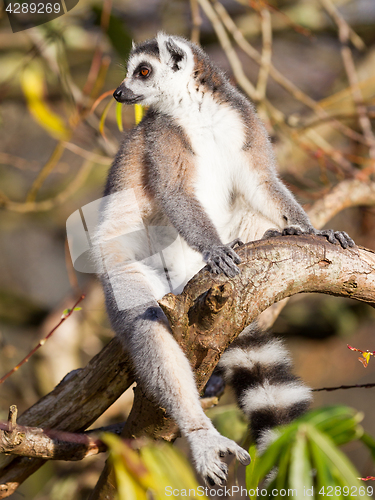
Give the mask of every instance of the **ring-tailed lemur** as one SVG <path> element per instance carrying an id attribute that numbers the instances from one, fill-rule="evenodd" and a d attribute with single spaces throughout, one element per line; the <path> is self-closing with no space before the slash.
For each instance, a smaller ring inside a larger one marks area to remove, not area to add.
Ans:
<path id="1" fill-rule="evenodd" d="M 167 319 L 156 301 L 170 291 L 169 284 L 179 279 L 181 287 L 206 264 L 212 272 L 233 276 L 238 273 L 240 260 L 229 242 L 238 238 L 246 242 L 267 236 L 309 233 L 325 235 L 332 243 L 353 247 L 353 242 L 344 232 L 316 231 L 301 207 L 277 176 L 272 148 L 266 132 L 250 103 L 211 62 L 200 48 L 184 39 L 159 33 L 156 38 L 133 47 L 128 61 L 127 76 L 114 93 L 115 100 L 126 104 L 141 103 L 149 108 L 142 121 L 127 136 L 121 146 L 110 171 L 105 192 L 106 197 L 96 238 L 107 272 L 102 277 L 110 320 L 115 331 L 123 340 L 132 357 L 137 377 L 152 397 L 167 410 L 188 440 L 197 471 L 211 484 L 224 484 L 227 477 L 227 466 L 220 460 L 226 453 L 233 453 L 245 466 L 250 460 L 248 453 L 232 441 L 220 435 L 202 410 L 190 365 L 171 333 Z M 259 334 L 254 325 L 250 325 L 222 356 L 220 364 L 226 379 L 234 385 L 240 405 L 250 418 L 255 439 L 260 445 L 265 444 L 274 425 L 288 422 L 307 408 L 311 392 L 291 373 L 288 355 L 279 341 Z M 174 229 L 181 239 L 169 246 L 163 258 L 149 251 L 149 235 L 144 227 L 155 228 Z M 164 279 L 166 266 L 170 277 Z"/>

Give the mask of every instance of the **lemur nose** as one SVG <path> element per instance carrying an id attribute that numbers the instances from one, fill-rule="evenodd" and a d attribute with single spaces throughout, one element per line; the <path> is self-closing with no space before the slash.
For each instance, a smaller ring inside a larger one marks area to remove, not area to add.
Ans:
<path id="1" fill-rule="evenodd" d="M 122 96 L 123 93 L 121 88 L 119 87 L 114 91 L 113 96 L 117 101 L 121 102 Z"/>

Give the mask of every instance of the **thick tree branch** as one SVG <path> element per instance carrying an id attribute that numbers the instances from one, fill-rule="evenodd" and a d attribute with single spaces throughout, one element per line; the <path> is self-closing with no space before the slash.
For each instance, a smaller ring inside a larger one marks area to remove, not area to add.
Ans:
<path id="1" fill-rule="evenodd" d="M 66 432 L 53 429 L 44 429 L 37 427 L 20 426 L 16 422 L 16 416 L 17 410 L 14 405 L 10 407 L 8 423 L 0 422 L 0 453 L 6 455 L 10 454 L 32 458 L 41 458 L 51 460 L 56 460 L 75 461 L 107 451 L 107 445 L 100 439 L 100 435 L 104 432 L 109 432 L 121 436 L 125 423 L 123 422 L 90 430 L 83 433 L 78 433 Z M 202 406 L 205 410 L 212 407 L 218 403 L 218 397 L 208 397 L 201 400 Z"/>
<path id="2" fill-rule="evenodd" d="M 80 460 L 88 456 L 94 455 L 107 450 L 106 445 L 100 440 L 84 434 L 76 434 L 53 430 L 46 430 L 36 427 L 29 427 L 16 425 L 11 432 L 6 424 L 0 423 L 0 453 L 17 455 L 26 457 L 59 460 L 68 460 L 73 461 Z"/>
<path id="3" fill-rule="evenodd" d="M 192 281 L 180 297 L 166 296 L 161 303 L 171 320 L 177 340 L 187 349 L 191 349 L 193 366 L 199 368 L 198 380 L 201 388 L 225 348 L 247 322 L 251 321 L 270 304 L 294 293 L 314 291 L 348 296 L 373 303 L 373 297 L 358 297 L 359 290 L 375 291 L 373 285 L 362 286 L 363 277 L 374 278 L 374 253 L 360 249 L 358 258 L 353 251 L 344 251 L 329 244 L 323 239 L 285 237 L 287 238 L 252 243 L 240 252 L 246 251 L 249 260 L 243 263 L 243 272 L 237 279 L 228 282 L 222 277 L 213 278 L 204 270 Z M 20 417 L 19 423 L 23 425 L 77 432 L 84 430 L 96 420 L 133 382 L 130 361 L 116 337 L 84 368 L 68 374 L 56 388 L 30 408 Z M 360 204 L 375 204 L 375 184 L 354 180 L 342 182 L 310 211 L 312 221 L 316 227 L 321 227 L 340 209 Z M 43 464 L 44 460 L 7 457 L 0 457 L 0 499 L 11 495 L 23 481 Z M 286 282 L 289 269 L 290 289 L 278 289 L 270 274 L 282 269 L 282 282 Z M 126 430 L 130 435 L 140 433 L 145 421 L 138 425 L 133 411 Z M 311 290 L 311 282 L 321 286 L 324 280 L 317 284 L 315 277 L 326 272 L 326 291 L 321 289 Z M 368 271 L 359 273 L 361 277 L 357 287 L 349 276 L 352 263 L 353 277 L 358 265 Z M 198 317 L 198 309 L 203 307 L 209 312 L 206 318 L 192 320 Z M 272 260 L 281 252 L 284 257 L 281 262 Z M 338 270 L 346 268 L 348 274 L 345 278 Z M 227 318 L 228 309 L 234 315 L 230 322 Z M 152 424 L 160 436 L 160 426 Z M 305 271 L 307 281 L 303 284 L 302 276 Z M 259 265 L 269 272 L 260 273 Z M 307 259 L 311 259 L 310 268 L 306 268 Z M 188 303 L 192 305 L 190 313 L 186 309 Z M 297 271 L 303 273 L 297 281 Z M 209 325 L 209 330 L 205 333 L 204 325 Z M 330 261 L 330 256 L 333 251 L 335 259 Z M 238 311 L 233 305 L 233 300 L 238 305 Z M 301 289 L 297 290 L 296 283 L 301 284 Z M 351 265 L 344 267 L 349 258 Z M 221 301 L 225 302 L 218 313 Z M 244 294 L 244 287 L 250 291 Z M 190 326 L 186 331 L 184 325 Z"/>
<path id="4" fill-rule="evenodd" d="M 343 250 L 340 246 L 332 245 L 324 237 L 304 236 L 290 236 L 252 242 L 237 250 L 244 263 L 240 265 L 241 273 L 229 281 L 223 276 L 213 276 L 203 269 L 185 288 L 180 296 L 167 295 L 159 302 L 169 320 L 175 336 L 193 366 L 199 391 L 203 389 L 221 355 L 228 346 L 247 325 L 256 319 L 259 314 L 275 302 L 298 293 L 309 292 L 316 292 L 348 297 L 375 305 L 375 253 L 365 249 Z M 128 436 L 131 424 L 131 435 L 136 437 L 150 432 L 145 413 L 145 425 L 142 421 L 142 413 L 137 412 L 137 417 L 133 422 L 131 413 L 123 435 Z M 158 429 L 156 436 L 170 438 L 169 430 L 160 430 L 161 420 L 153 419 L 154 426 Z"/>
<path id="5" fill-rule="evenodd" d="M 21 425 L 53 429 L 71 432 L 79 432 L 87 428 L 135 381 L 131 373 L 131 363 L 118 338 L 114 339 L 84 367 L 68 374 L 53 391 L 42 398 L 22 415 L 18 421 Z M 24 480 L 37 470 L 45 461 L 41 459 L 31 459 L 22 457 L 0 456 L 0 498 L 5 498 L 13 493 Z"/>
<path id="6" fill-rule="evenodd" d="M 242 259 L 241 273 L 229 281 L 223 276 L 213 276 L 204 269 L 191 280 L 179 296 L 168 294 L 159 302 L 169 320 L 174 334 L 194 369 L 198 390 L 203 389 L 221 355 L 228 346 L 246 326 L 257 318 L 259 314 L 275 302 L 298 293 L 317 292 L 353 298 L 375 306 L 375 252 L 360 248 L 345 251 L 338 245 L 332 245 L 324 237 L 304 236 L 290 236 L 252 242 L 239 249 L 238 253 Z M 146 435 L 173 441 L 178 431 L 174 423 L 166 417 L 164 410 L 159 408 L 142 393 L 142 388 L 137 387 L 134 404 L 122 434 L 123 438 L 135 438 Z M 113 471 L 106 466 L 90 500 L 109 500 L 115 496 Z"/>

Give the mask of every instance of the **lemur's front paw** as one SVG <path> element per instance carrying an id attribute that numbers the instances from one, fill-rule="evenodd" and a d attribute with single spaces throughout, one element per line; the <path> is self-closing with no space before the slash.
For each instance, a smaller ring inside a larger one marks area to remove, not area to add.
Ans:
<path id="1" fill-rule="evenodd" d="M 264 234 L 261 239 L 266 239 L 274 237 L 277 237 L 282 235 L 282 233 L 276 229 L 268 229 Z"/>
<path id="2" fill-rule="evenodd" d="M 215 485 L 224 486 L 227 479 L 228 471 L 228 466 L 220 460 L 227 454 L 232 454 L 244 465 L 248 465 L 251 459 L 248 453 L 233 441 L 220 435 L 216 429 L 201 429 L 192 432 L 187 436 L 190 444 L 193 460 L 197 471 L 204 479 L 207 484 L 211 486 Z"/>
<path id="3" fill-rule="evenodd" d="M 230 277 L 234 277 L 235 275 L 240 273 L 240 271 L 236 264 L 242 263 L 240 258 L 229 245 L 225 246 L 214 245 L 211 249 L 204 253 L 203 258 L 209 268 L 210 272 L 215 274 L 219 274 L 223 272 L 226 276 Z"/>
<path id="4" fill-rule="evenodd" d="M 290 235 L 313 234 L 319 236 L 323 236 L 327 238 L 330 243 L 338 245 L 339 244 L 345 249 L 349 247 L 355 247 L 355 243 L 349 236 L 346 232 L 342 231 L 335 231 L 331 229 L 325 230 L 317 230 L 313 228 L 307 229 L 309 230 L 304 230 L 298 226 L 292 226 L 284 228 L 281 232 L 275 229 L 271 229 L 265 232 L 262 239 L 266 239 L 272 237 Z"/>
<path id="5" fill-rule="evenodd" d="M 280 231 L 276 229 L 270 229 L 265 232 L 262 238 L 263 239 L 274 237 L 290 235 L 294 235 L 309 234 L 309 230 L 304 230 L 299 226 L 289 226 Z"/>
<path id="6" fill-rule="evenodd" d="M 338 245 L 339 244 L 345 249 L 349 247 L 355 247 L 355 243 L 349 236 L 346 232 L 342 231 L 335 231 L 331 229 L 324 230 L 314 230 L 314 234 L 318 236 L 323 236 L 327 238 L 330 243 Z"/>

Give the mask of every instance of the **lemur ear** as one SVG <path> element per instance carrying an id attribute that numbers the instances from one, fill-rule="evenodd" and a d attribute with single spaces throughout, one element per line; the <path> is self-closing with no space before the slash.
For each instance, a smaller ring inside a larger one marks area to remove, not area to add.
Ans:
<path id="1" fill-rule="evenodd" d="M 160 52 L 161 61 L 169 65 L 175 71 L 177 71 L 184 68 L 187 60 L 187 55 L 183 48 L 178 45 L 172 38 L 168 36 L 163 33 L 159 33 L 157 38 Z"/>

